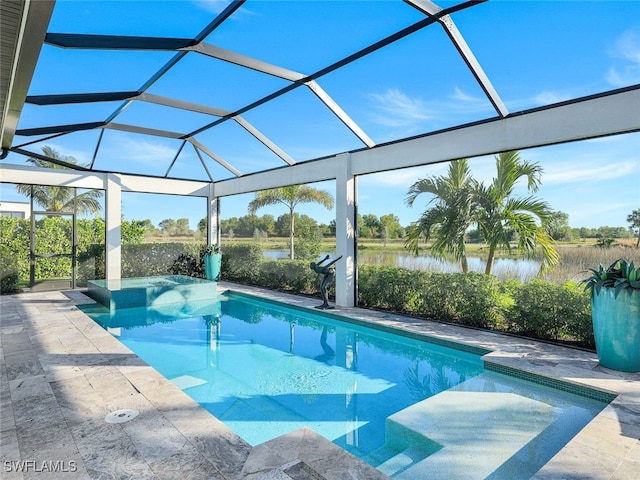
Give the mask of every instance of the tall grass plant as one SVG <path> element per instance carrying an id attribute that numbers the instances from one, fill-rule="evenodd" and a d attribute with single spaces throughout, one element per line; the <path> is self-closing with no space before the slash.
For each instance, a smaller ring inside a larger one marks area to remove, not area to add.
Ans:
<path id="1" fill-rule="evenodd" d="M 580 281 L 588 275 L 588 269 L 601 264 L 606 266 L 611 264 L 616 260 L 622 258 L 632 261 L 636 264 L 640 264 L 640 249 L 624 246 L 615 246 L 607 248 L 603 248 L 595 246 L 568 246 L 558 248 L 560 256 L 560 264 L 543 276 L 544 279 L 555 283 L 561 284 L 569 280 Z"/>

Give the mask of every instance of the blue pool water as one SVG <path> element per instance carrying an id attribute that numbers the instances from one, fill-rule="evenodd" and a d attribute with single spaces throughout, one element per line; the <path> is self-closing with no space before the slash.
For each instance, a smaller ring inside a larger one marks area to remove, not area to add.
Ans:
<path id="1" fill-rule="evenodd" d="M 331 317 L 228 292 L 216 301 L 111 310 L 95 304 L 84 308 L 87 313 L 142 358 L 253 446 L 306 425 L 396 479 L 434 478 L 529 478 L 605 406 L 605 402 L 566 392 L 485 369 L 478 354 L 343 322 Z"/>

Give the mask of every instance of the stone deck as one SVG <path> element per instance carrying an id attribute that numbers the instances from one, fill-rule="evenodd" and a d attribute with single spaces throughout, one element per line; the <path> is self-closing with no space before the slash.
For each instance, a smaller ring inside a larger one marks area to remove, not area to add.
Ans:
<path id="1" fill-rule="evenodd" d="M 384 475 L 308 429 L 301 429 L 253 448 L 76 308 L 76 304 L 93 302 L 80 291 L 18 294 L 0 297 L 0 403 L 1 479 L 61 478 L 86 479 L 120 478 L 151 479 L 258 479 L 262 480 L 317 479 L 383 479 Z M 619 396 L 534 476 L 538 479 L 640 479 L 640 374 L 626 374 L 602 368 L 591 353 L 506 336 L 356 308 L 333 310 L 337 314 L 492 350 L 485 358 L 496 364 L 613 392 Z M 229 288 L 312 309 L 318 300 L 219 282 L 219 289 Z M 127 423 L 108 424 L 104 416 L 119 409 L 137 409 L 140 415 Z"/>

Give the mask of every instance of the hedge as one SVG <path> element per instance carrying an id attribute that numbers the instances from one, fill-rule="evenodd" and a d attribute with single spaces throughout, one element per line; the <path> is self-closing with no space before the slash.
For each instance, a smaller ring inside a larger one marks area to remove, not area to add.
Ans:
<path id="1" fill-rule="evenodd" d="M 0 253 L 0 285 L 2 293 L 10 293 L 18 290 L 19 283 L 27 283 L 30 275 L 30 220 L 1 216 L 0 221 L 0 240 L 3 247 Z M 133 234 L 123 235 L 122 256 L 122 278 L 142 276 L 166 275 L 172 262 L 182 253 L 191 254 L 198 251 L 201 246 L 191 243 L 159 243 L 135 244 L 139 236 Z M 76 285 L 85 287 L 87 280 L 105 278 L 105 227 L 103 219 L 77 219 L 76 224 L 77 249 L 76 254 Z M 67 217 L 49 216 L 37 220 L 36 252 L 45 253 L 69 253 L 71 249 L 71 222 Z M 67 278 L 71 269 L 71 258 L 40 258 L 36 263 L 36 278 Z M 132 228 L 125 228 L 128 232 Z"/>
<path id="2" fill-rule="evenodd" d="M 223 245 L 222 250 L 221 279 L 254 285 L 259 284 L 260 270 L 260 265 L 263 259 L 263 253 L 261 248 L 258 244 L 252 243 L 236 243 L 238 244 Z"/>
<path id="3" fill-rule="evenodd" d="M 423 299 L 421 294 L 425 289 L 428 282 L 429 273 L 420 271 L 413 271 L 396 267 L 369 265 L 361 265 L 358 271 L 358 305 L 365 307 L 396 311 L 402 313 L 415 313 L 420 311 Z"/>
<path id="4" fill-rule="evenodd" d="M 579 345 L 594 348 L 590 298 L 576 282 L 571 281 L 560 285 L 537 279 L 527 284 L 520 283 L 514 284 L 511 292 L 514 299 L 514 304 L 509 313 L 509 331 L 526 336 L 546 340 L 560 341 L 566 339 L 574 339 Z"/>
<path id="5" fill-rule="evenodd" d="M 402 268 L 371 265 L 361 265 L 359 269 L 358 306 L 385 310 L 475 327 L 480 327 L 545 340 L 567 342 L 591 349 L 595 347 L 592 329 L 589 295 L 583 291 L 576 282 L 567 282 L 561 285 L 537 279 L 527 284 L 515 281 L 501 282 L 492 276 L 475 273 L 436 273 L 406 270 Z"/>
<path id="6" fill-rule="evenodd" d="M 13 293 L 18 291 L 20 273 L 19 272 L 19 266 L 18 261 L 15 255 L 13 255 L 8 245 L 0 244 L 0 291 L 3 293 Z"/>
<path id="7" fill-rule="evenodd" d="M 309 262 L 298 260 L 261 260 L 259 273 L 255 283 L 264 287 L 285 291 L 307 294 L 319 294 L 319 280 L 318 275 L 309 268 Z M 329 292 L 331 295 L 331 288 Z"/>
<path id="8" fill-rule="evenodd" d="M 409 270 L 399 267 L 361 265 L 358 270 L 358 306 L 385 310 L 464 325 L 512 333 L 538 339 L 573 343 L 588 348 L 594 349 L 589 296 L 574 281 L 560 285 L 537 279 L 529 283 L 515 281 L 501 282 L 492 276 L 475 273 L 438 273 Z M 313 272 L 306 261 L 266 260 L 256 243 L 241 243 L 223 246 L 221 279 L 285 291 L 319 296 L 319 276 Z M 146 244 L 122 244 L 122 278 L 182 273 L 203 276 L 200 251 L 204 244 L 188 243 L 150 243 Z M 29 274 L 29 221 L 0 216 L 0 233 L 2 244 L 0 251 L 1 271 L 0 285 L 2 293 L 15 292 L 21 279 L 27 279 Z M 77 230 L 79 241 L 77 256 L 78 286 L 86 285 L 87 279 L 104 278 L 104 223 L 100 220 L 79 220 Z M 39 226 L 44 235 L 40 235 L 38 247 L 42 251 L 63 253 L 70 236 L 69 221 L 60 217 L 45 217 Z M 69 270 L 62 259 L 45 259 L 38 262 L 38 275 L 54 277 Z M 330 296 L 335 287 L 331 285 Z"/>
<path id="9" fill-rule="evenodd" d="M 496 327 L 505 323 L 506 314 L 511 303 L 508 293 L 504 291 L 501 284 L 495 277 L 474 273 L 438 273 L 409 270 L 397 267 L 362 265 L 359 270 L 358 305 L 371 308 L 375 308 L 422 316 L 479 327 Z"/>

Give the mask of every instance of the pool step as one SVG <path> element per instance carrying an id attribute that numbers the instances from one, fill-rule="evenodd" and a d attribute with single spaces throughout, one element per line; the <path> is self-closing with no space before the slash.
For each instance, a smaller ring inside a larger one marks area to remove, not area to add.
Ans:
<path id="1" fill-rule="evenodd" d="M 432 453 L 424 459 L 408 464 L 390 476 L 399 480 L 413 480 L 417 478 L 442 479 L 484 479 L 498 469 L 528 443 L 554 422 L 555 416 L 553 409 L 547 404 L 512 393 L 500 392 L 476 392 L 448 390 L 411 406 L 387 418 L 386 442 L 388 446 L 402 452 L 399 457 L 388 460 L 390 464 L 408 462 L 404 452 L 413 445 L 418 445 L 424 450 Z M 504 466 L 500 471 L 508 479 Z"/>
<path id="2" fill-rule="evenodd" d="M 429 456 L 431 452 L 418 447 L 411 447 L 395 455 L 376 467 L 379 470 L 390 477 L 393 477 L 417 464 Z"/>

